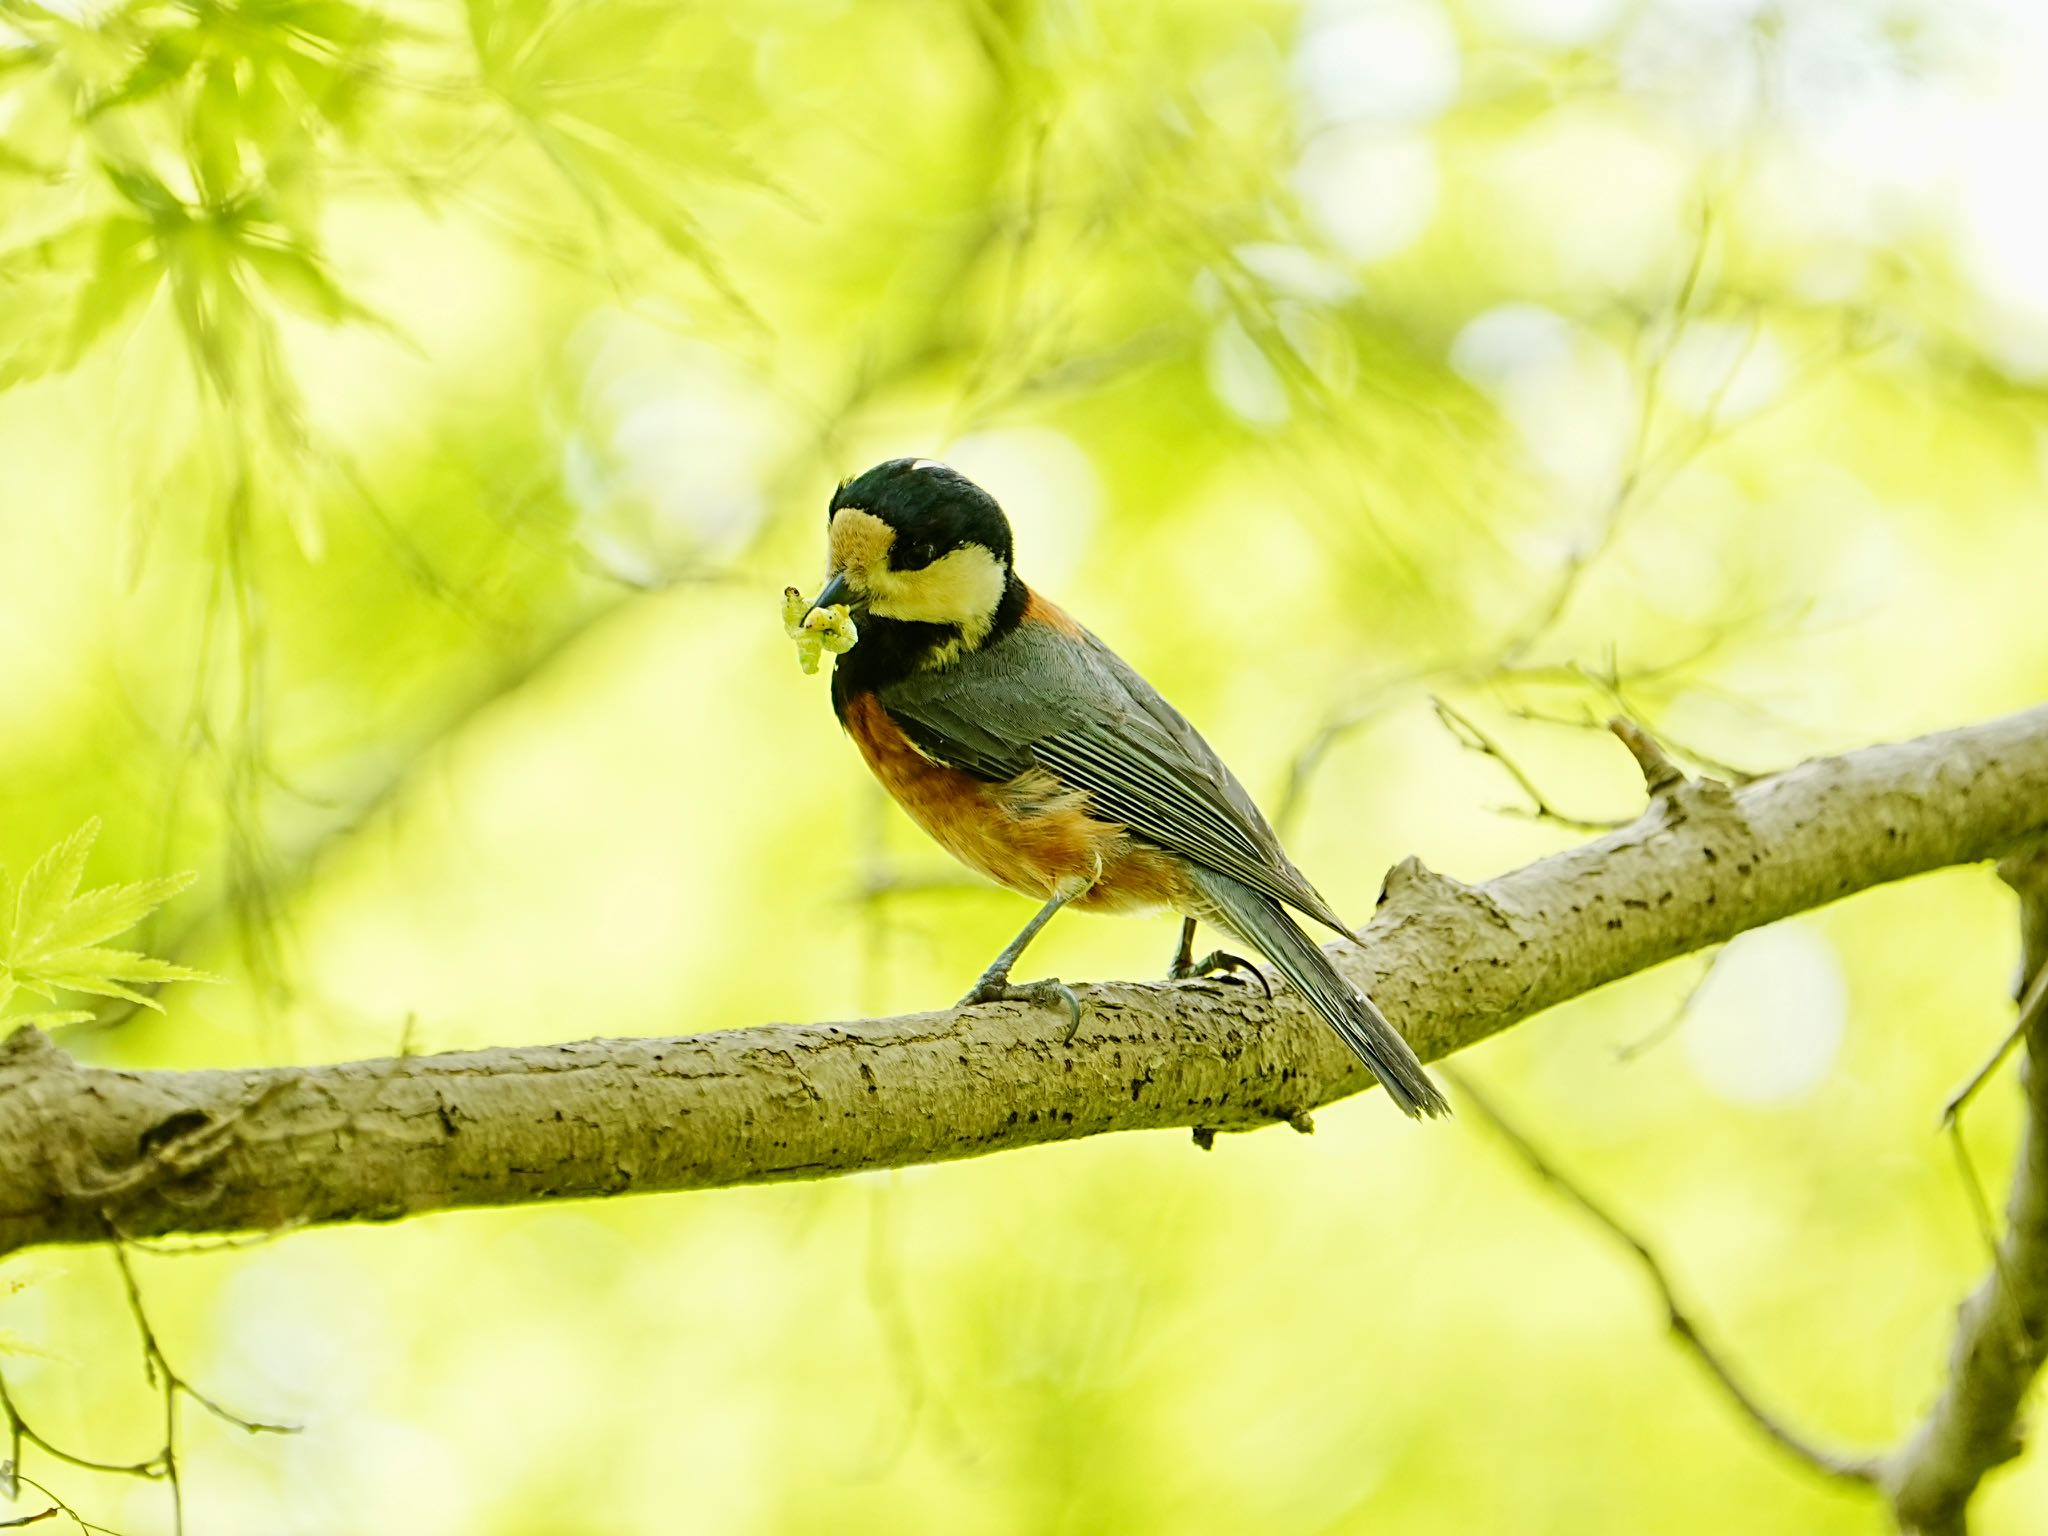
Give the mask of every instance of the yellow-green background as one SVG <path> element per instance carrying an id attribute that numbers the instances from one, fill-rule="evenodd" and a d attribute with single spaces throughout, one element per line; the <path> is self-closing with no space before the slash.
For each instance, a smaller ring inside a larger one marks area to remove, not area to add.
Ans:
<path id="1" fill-rule="evenodd" d="M 283 1062 L 854 1016 L 950 1000 L 1026 914 L 1018 898 L 970 887 L 874 793 L 776 623 L 780 587 L 815 580 L 830 487 L 882 456 L 945 456 L 1006 502 L 1024 573 L 1082 616 L 1187 710 L 1270 807 L 1320 727 L 1348 719 L 1286 818 L 1298 862 L 1360 918 L 1398 857 L 1479 879 L 1572 841 L 1432 715 L 1433 692 L 1482 725 L 1569 816 L 1628 816 L 1641 793 L 1627 757 L 1583 723 L 1625 704 L 1686 750 L 1752 770 L 2026 706 L 2048 689 L 2042 460 L 2048 414 L 2047 31 L 2025 0 L 1359 0 L 1359 4 L 451 1 L 358 10 L 340 0 L 0 4 L 0 857 L 17 870 L 91 814 L 106 822 L 91 879 L 202 871 L 144 937 L 230 984 L 170 989 L 166 1014 L 64 1033 L 86 1060 L 157 1067 Z M 1676 1353 L 1628 1256 L 1539 1186 L 1472 1117 L 1416 1129 L 1372 1094 L 1321 1113 L 1315 1136 L 1134 1136 L 809 1185 L 437 1217 L 136 1263 L 171 1358 L 228 1405 L 304 1432 L 250 1441 L 188 1409 L 188 1527 L 198 1533 L 965 1532 L 1872 1532 L 1879 1509 L 1788 1464 Z M 1467 1062 L 1537 1141 L 1636 1224 L 1758 1392 L 1818 1438 L 1860 1447 L 1896 1440 L 1936 1390 L 1953 1309 L 1988 1261 L 1935 1110 L 2009 1021 L 2010 897 L 1980 868 L 1878 892 L 1733 946 L 1674 1029 L 1702 963 L 1679 963 L 1512 1030 Z M 6 1377 L 43 1432 L 112 1459 L 151 1451 L 155 1410 L 107 1255 L 64 1250 L 8 1260 Z M 1156 973 L 1172 926 L 1074 917 L 1053 926 L 1026 969 L 1073 978 Z M 28 1468 L 123 1533 L 167 1530 L 163 1490 L 52 1469 Z M 2048 1461 L 2036 1456 L 1983 1495 L 1986 1536 L 2048 1530 Z M 2017 1128 L 2010 1081 L 1989 1091 L 1967 1127 L 1996 1201 Z"/>

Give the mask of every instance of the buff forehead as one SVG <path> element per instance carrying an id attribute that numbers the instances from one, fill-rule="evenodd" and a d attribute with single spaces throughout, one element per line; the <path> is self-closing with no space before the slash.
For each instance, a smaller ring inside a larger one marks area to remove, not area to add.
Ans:
<path id="1" fill-rule="evenodd" d="M 829 541 L 831 568 L 861 573 L 886 570 L 889 551 L 895 540 L 895 530 L 882 519 L 862 508 L 848 506 L 835 513 L 830 526 Z"/>

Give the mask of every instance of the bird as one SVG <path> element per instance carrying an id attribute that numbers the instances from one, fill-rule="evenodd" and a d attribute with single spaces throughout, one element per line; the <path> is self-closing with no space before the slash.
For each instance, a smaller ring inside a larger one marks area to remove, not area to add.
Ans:
<path id="1" fill-rule="evenodd" d="M 803 613 L 845 610 L 857 639 L 834 658 L 831 697 L 836 716 L 882 787 L 925 832 L 970 869 L 1043 905 L 983 972 L 958 1007 L 1013 1000 L 1066 1009 L 1071 1043 L 1082 1019 L 1078 995 L 1056 978 L 1015 984 L 1010 972 L 1035 936 L 1064 907 L 1113 913 L 1173 910 L 1184 919 L 1170 980 L 1241 970 L 1267 984 L 1251 961 L 1219 949 L 1198 962 L 1191 953 L 1198 923 L 1207 923 L 1269 958 L 1411 1118 L 1442 1115 L 1450 1108 L 1406 1041 L 1290 915 L 1290 908 L 1352 940 L 1352 931 L 1294 864 L 1249 794 L 1197 730 L 1118 654 L 1016 574 L 1012 526 L 995 497 L 955 469 L 929 458 L 893 458 L 840 483 L 827 505 L 827 578 Z"/>

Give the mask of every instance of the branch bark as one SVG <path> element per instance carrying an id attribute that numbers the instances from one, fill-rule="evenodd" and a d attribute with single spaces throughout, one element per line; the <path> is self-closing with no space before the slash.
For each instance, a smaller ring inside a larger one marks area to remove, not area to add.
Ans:
<path id="1" fill-rule="evenodd" d="M 1088 1014 L 1071 1045 L 1048 1014 L 1015 1004 L 843 1024 L 783 1025 L 664 1039 L 610 1040 L 310 1067 L 191 1072 L 85 1068 L 29 1029 L 0 1046 L 0 1253 L 34 1244 L 385 1219 L 438 1209 L 758 1182 L 941 1160 L 1118 1130 L 1184 1126 L 1207 1132 L 1284 1121 L 1305 1127 L 1309 1109 L 1368 1087 L 1370 1078 L 1289 991 L 1269 1002 L 1233 984 L 1108 984 L 1080 988 Z M 1337 958 L 1431 1060 L 1610 981 L 1880 883 L 2007 854 L 2048 834 L 2048 706 L 1968 728 L 1816 761 L 1735 789 L 1708 779 L 1669 784 L 1632 825 L 1473 887 L 1406 860 L 1389 874 L 1379 911 L 1356 946 L 1337 946 Z"/>
<path id="2" fill-rule="evenodd" d="M 2005 859 L 1999 873 L 2020 895 L 2023 940 L 2020 985 L 2026 1119 L 2007 1208 L 2007 1231 L 1996 1249 L 1991 1272 L 1961 1308 L 1948 1378 L 1941 1396 L 1916 1432 L 1890 1458 L 1883 1475 L 1901 1530 L 1921 1536 L 1966 1536 L 1968 1504 L 1987 1473 L 2022 1454 L 2021 1414 L 2027 1392 L 2048 1357 L 2048 1009 L 2042 1008 L 2039 980 L 2048 970 L 2048 846 Z"/>

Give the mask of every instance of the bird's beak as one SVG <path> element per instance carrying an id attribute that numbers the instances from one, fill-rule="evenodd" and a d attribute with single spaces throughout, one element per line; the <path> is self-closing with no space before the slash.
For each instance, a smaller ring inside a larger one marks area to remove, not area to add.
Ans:
<path id="1" fill-rule="evenodd" d="M 833 574 L 810 604 L 810 611 L 831 606 L 845 600 L 850 589 L 847 577 L 843 571 Z"/>

